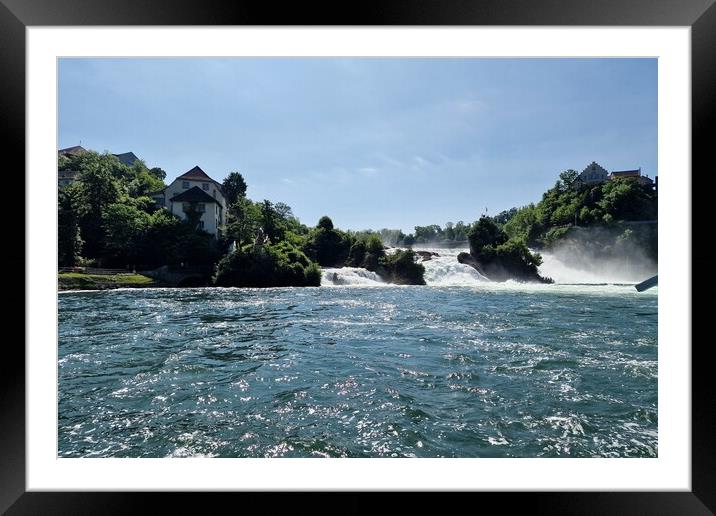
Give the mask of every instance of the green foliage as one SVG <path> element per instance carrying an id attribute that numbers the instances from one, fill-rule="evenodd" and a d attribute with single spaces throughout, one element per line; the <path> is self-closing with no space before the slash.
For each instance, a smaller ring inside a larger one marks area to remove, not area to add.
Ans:
<path id="1" fill-rule="evenodd" d="M 258 246 L 247 245 L 227 255 L 218 262 L 214 282 L 217 286 L 236 287 L 320 286 L 321 273 L 317 265 L 308 259 L 304 253 L 286 241 L 281 243 Z"/>
<path id="2" fill-rule="evenodd" d="M 468 235 L 470 246 L 470 253 L 477 261 L 488 276 L 494 280 L 501 281 L 509 279 L 542 281 L 536 268 L 542 263 L 540 254 L 530 252 L 525 237 L 517 233 L 512 238 L 490 217 L 482 216 L 473 226 Z"/>
<path id="3" fill-rule="evenodd" d="M 240 198 L 229 206 L 227 220 L 227 238 L 232 241 L 236 241 L 240 246 L 248 243 L 252 243 L 261 225 L 261 207 L 247 198 Z"/>
<path id="4" fill-rule="evenodd" d="M 540 202 L 536 205 L 531 205 L 518 209 L 511 218 L 505 222 L 503 228 L 510 238 L 522 238 L 531 246 L 550 245 L 567 234 L 566 230 L 557 231 L 557 228 L 564 228 L 576 225 L 584 227 L 595 226 L 610 226 L 620 221 L 630 221 L 653 220 L 657 219 L 657 193 L 649 186 L 642 185 L 634 178 L 610 180 L 595 185 L 573 186 L 576 171 L 564 171 L 555 186 L 544 193 Z"/>
<path id="5" fill-rule="evenodd" d="M 312 229 L 308 235 L 303 250 L 305 254 L 322 266 L 326 267 L 343 266 L 348 258 L 350 250 L 354 240 L 349 234 L 333 228 L 333 222 L 326 216 L 322 216 L 316 228 Z"/>
<path id="6" fill-rule="evenodd" d="M 127 179 L 126 185 L 129 195 L 134 197 L 145 196 L 161 190 L 165 187 L 163 180 L 158 177 L 148 169 L 142 160 L 135 161 L 130 170 L 130 175 Z"/>
<path id="7" fill-rule="evenodd" d="M 482 216 L 478 221 L 474 223 L 468 234 L 470 249 L 470 253 L 479 260 L 481 259 L 484 247 L 489 246 L 493 248 L 506 242 L 508 238 L 507 235 L 490 217 Z"/>
<path id="8" fill-rule="evenodd" d="M 154 167 L 150 169 L 149 170 L 150 175 L 151 174 L 158 179 L 163 182 L 166 178 L 166 172 L 162 169 L 158 167 Z"/>
<path id="9" fill-rule="evenodd" d="M 580 173 L 572 169 L 568 169 L 559 174 L 560 184 L 560 188 L 565 189 L 572 186 L 574 182 Z"/>
<path id="10" fill-rule="evenodd" d="M 114 174 L 118 161 L 114 156 L 100 155 L 88 155 L 89 153 L 79 157 L 80 163 L 78 182 L 79 186 L 79 200 L 78 211 L 80 215 L 80 229 L 85 242 L 84 251 L 87 256 L 98 257 L 104 252 L 104 232 L 102 222 L 102 214 L 108 206 L 118 201 L 123 190 L 122 186 Z"/>
<path id="11" fill-rule="evenodd" d="M 81 258 L 81 253 L 83 242 L 81 236 L 79 222 L 79 212 L 78 207 L 80 200 L 80 193 L 78 184 L 69 185 L 58 192 L 58 260 L 59 266 L 73 266 L 78 264 Z"/>
<path id="12" fill-rule="evenodd" d="M 616 220 L 652 220 L 657 218 L 657 205 L 655 201 L 655 193 L 647 187 L 645 187 L 632 178 L 626 178 L 605 182 L 601 188 L 601 199 L 596 203 L 605 213 L 609 214 Z"/>
<path id="13" fill-rule="evenodd" d="M 566 227 L 555 227 L 551 228 L 546 232 L 541 241 L 543 245 L 548 247 L 564 237 L 569 233 L 572 228 L 568 226 Z"/>
<path id="14" fill-rule="evenodd" d="M 70 158 L 64 155 L 59 155 L 58 158 L 58 171 L 62 171 L 69 170 L 71 169 L 72 161 Z"/>
<path id="15" fill-rule="evenodd" d="M 330 231 L 334 229 L 334 226 L 332 220 L 327 216 L 322 216 L 319 220 L 317 226 L 317 228 L 327 230 L 325 231 Z"/>
<path id="16" fill-rule="evenodd" d="M 410 234 L 409 234 L 404 237 L 403 241 L 403 245 L 410 247 L 411 246 L 415 244 L 415 239 L 414 235 Z"/>
<path id="17" fill-rule="evenodd" d="M 119 265 L 135 262 L 138 256 L 139 245 L 151 218 L 149 214 L 128 204 L 115 203 L 106 207 L 102 215 L 102 221 L 105 233 L 105 254 L 111 263 Z"/>
<path id="18" fill-rule="evenodd" d="M 427 226 L 415 226 L 415 243 L 425 243 L 438 241 L 443 239 L 443 229 L 438 225 L 435 224 Z"/>
<path id="19" fill-rule="evenodd" d="M 247 185 L 242 175 L 238 172 L 231 172 L 224 180 L 222 184 L 222 189 L 228 206 L 229 205 L 233 205 L 239 200 L 245 198 L 247 187 Z"/>
<path id="20" fill-rule="evenodd" d="M 416 261 L 416 253 L 411 250 L 400 250 L 400 249 L 391 254 L 385 255 L 380 258 L 377 273 L 386 280 L 392 283 L 410 285 L 425 285 L 424 274 L 425 270 L 424 266 Z"/>
<path id="21" fill-rule="evenodd" d="M 529 243 L 533 242 L 536 238 L 539 232 L 540 227 L 538 210 L 533 203 L 529 205 L 515 210 L 513 214 L 502 227 L 509 238 L 520 238 Z"/>
<path id="22" fill-rule="evenodd" d="M 366 252 L 366 246 L 364 240 L 356 240 L 352 245 L 349 251 L 348 257 L 346 261 L 346 265 L 352 267 L 362 267 L 364 260 Z"/>
<path id="23" fill-rule="evenodd" d="M 271 242 L 277 242 L 281 240 L 285 231 L 285 226 L 282 224 L 283 220 L 271 202 L 265 199 L 261 205 L 261 225 L 265 234 Z"/>

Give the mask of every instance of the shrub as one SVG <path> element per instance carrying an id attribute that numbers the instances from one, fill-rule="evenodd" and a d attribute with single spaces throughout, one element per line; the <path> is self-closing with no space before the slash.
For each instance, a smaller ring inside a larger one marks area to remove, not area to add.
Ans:
<path id="1" fill-rule="evenodd" d="M 214 279 L 214 283 L 219 286 L 248 287 L 319 286 L 321 277 L 320 270 L 317 265 L 309 260 L 304 253 L 289 243 L 285 241 L 278 244 L 272 245 L 256 246 L 248 245 L 227 255 L 218 262 Z"/>
<path id="2" fill-rule="evenodd" d="M 395 253 L 382 256 L 379 261 L 379 265 L 376 272 L 387 281 L 398 284 L 425 285 L 424 274 L 425 270 L 424 266 L 416 261 L 416 253 L 411 250 L 397 250 Z"/>

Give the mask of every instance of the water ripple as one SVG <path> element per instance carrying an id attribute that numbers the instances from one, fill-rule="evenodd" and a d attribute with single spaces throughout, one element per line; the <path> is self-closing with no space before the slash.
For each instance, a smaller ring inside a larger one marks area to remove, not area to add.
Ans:
<path id="1" fill-rule="evenodd" d="M 630 287 L 574 287 L 553 290 L 481 287 L 354 288 L 337 286 L 313 289 L 160 289 L 65 293 L 59 299 L 59 457 L 81 457 L 652 457 L 658 454 L 657 379 L 657 296 L 636 296 Z"/>

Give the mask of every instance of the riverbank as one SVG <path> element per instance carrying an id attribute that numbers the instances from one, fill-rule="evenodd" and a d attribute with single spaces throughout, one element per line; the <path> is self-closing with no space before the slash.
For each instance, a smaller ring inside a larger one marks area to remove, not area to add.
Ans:
<path id="1" fill-rule="evenodd" d="M 120 288 L 142 288 L 161 287 L 165 285 L 147 276 L 141 274 L 131 273 L 101 274 L 91 274 L 76 272 L 62 272 L 58 274 L 58 287 L 60 291 L 73 290 L 102 290 Z"/>

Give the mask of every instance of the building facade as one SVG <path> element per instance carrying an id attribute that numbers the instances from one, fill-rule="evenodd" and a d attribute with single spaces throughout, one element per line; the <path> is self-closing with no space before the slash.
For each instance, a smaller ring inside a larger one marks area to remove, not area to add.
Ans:
<path id="1" fill-rule="evenodd" d="M 578 185 L 590 185 L 604 182 L 609 179 L 609 172 L 594 161 L 586 167 L 578 176 L 575 181 Z"/>
<path id="2" fill-rule="evenodd" d="M 613 171 L 610 173 L 594 161 L 584 169 L 577 177 L 574 182 L 574 186 L 578 187 L 599 184 L 607 181 L 631 178 L 635 178 L 640 184 L 656 188 L 655 181 L 650 178 L 646 175 L 641 175 L 641 168 L 632 170 Z"/>
<path id="3" fill-rule="evenodd" d="M 198 228 L 217 237 L 221 228 L 225 224 L 226 202 L 222 189 L 221 184 L 209 177 L 200 167 L 196 166 L 178 177 L 168 186 L 163 190 L 152 195 L 157 205 L 166 209 L 183 220 L 187 220 L 193 214 L 200 214 L 198 221 Z"/>
<path id="4" fill-rule="evenodd" d="M 654 186 L 654 181 L 647 176 L 641 174 L 641 168 L 635 170 L 613 171 L 610 175 L 610 180 L 615 180 L 629 178 L 635 178 L 641 184 L 647 186 Z"/>

